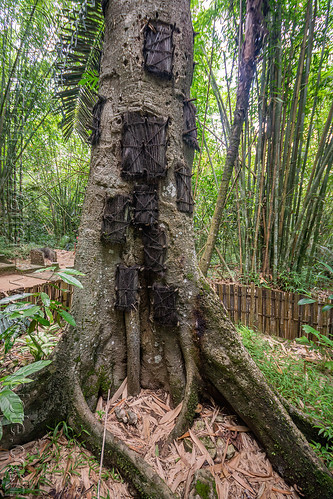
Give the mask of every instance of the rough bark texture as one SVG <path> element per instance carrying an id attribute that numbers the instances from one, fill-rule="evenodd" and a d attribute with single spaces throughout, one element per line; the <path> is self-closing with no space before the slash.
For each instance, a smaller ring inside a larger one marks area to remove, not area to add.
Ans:
<path id="1" fill-rule="evenodd" d="M 106 9 L 106 34 L 101 79 L 101 93 L 106 99 L 101 118 L 101 134 L 99 144 L 93 149 L 91 168 L 79 238 L 76 266 L 86 273 L 83 289 L 75 293 L 73 311 L 78 326 L 66 333 L 53 357 L 53 363 L 22 391 L 25 402 L 26 419 L 23 431 L 9 431 L 1 445 L 14 445 L 43 433 L 48 425 L 68 417 L 79 434 L 84 427 L 90 433 L 84 437 L 87 445 L 97 453 L 101 448 L 103 428 L 92 414 L 99 395 L 116 390 L 128 374 L 132 379 L 132 392 L 137 392 L 138 355 L 140 355 L 140 387 L 169 389 L 175 404 L 183 399 L 183 407 L 171 438 L 182 432 L 191 424 L 201 390 L 204 394 L 211 387 L 232 405 L 261 441 L 274 465 L 291 484 L 297 483 L 309 498 L 330 498 L 333 492 L 333 478 L 315 455 L 243 347 L 217 296 L 209 287 L 198 271 L 194 247 L 191 215 L 178 210 L 176 182 L 174 169 L 180 162 L 191 167 L 194 152 L 183 140 L 183 100 L 188 99 L 192 73 L 192 49 L 193 37 L 188 0 L 171 0 L 167 2 L 147 0 L 110 1 Z M 121 143 L 124 114 L 132 111 L 169 119 L 166 154 L 167 174 L 156 183 L 159 210 L 157 226 L 165 232 L 167 249 L 163 272 L 143 271 L 139 273 L 139 301 L 128 310 L 116 308 L 116 270 L 118 265 L 143 267 L 145 259 L 140 227 L 133 225 L 128 226 L 126 244 L 101 240 L 105 200 L 119 195 L 132 197 L 134 183 L 121 176 L 122 154 Z M 113 464 L 129 478 L 143 497 L 170 498 L 173 493 L 140 457 L 107 431 L 105 463 Z M 176 26 L 173 33 L 175 47 L 173 61 L 173 76 L 171 80 L 162 79 L 144 70 L 142 49 L 145 21 L 158 17 L 162 21 Z M 178 323 L 174 325 L 174 318 L 163 321 L 163 313 L 154 311 L 154 292 L 156 285 L 162 286 L 176 298 L 169 307 L 177 315 Z M 128 352 L 127 343 L 132 336 L 135 342 Z"/>

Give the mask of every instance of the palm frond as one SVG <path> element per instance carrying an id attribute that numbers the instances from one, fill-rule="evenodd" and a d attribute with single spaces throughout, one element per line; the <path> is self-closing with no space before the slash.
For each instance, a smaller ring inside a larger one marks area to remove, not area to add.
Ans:
<path id="1" fill-rule="evenodd" d="M 104 34 L 104 20 L 100 0 L 93 1 L 83 0 L 79 9 L 75 8 L 70 12 L 66 12 L 67 21 L 61 31 L 61 40 L 58 46 L 59 59 L 56 72 L 56 81 L 58 89 L 57 96 L 60 100 L 60 107 L 63 117 L 61 124 L 66 141 L 70 136 L 74 129 L 85 142 L 89 140 L 92 122 L 92 110 L 98 99 L 98 78 L 102 46 Z"/>

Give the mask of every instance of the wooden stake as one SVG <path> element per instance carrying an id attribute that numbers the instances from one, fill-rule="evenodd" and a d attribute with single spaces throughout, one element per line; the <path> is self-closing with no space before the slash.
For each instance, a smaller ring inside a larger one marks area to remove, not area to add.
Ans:
<path id="1" fill-rule="evenodd" d="M 128 390 L 128 394 L 132 396 L 139 394 L 140 390 L 140 329 L 139 314 L 138 309 L 134 308 L 124 313 L 125 317 L 126 338 L 127 344 L 127 370 Z"/>

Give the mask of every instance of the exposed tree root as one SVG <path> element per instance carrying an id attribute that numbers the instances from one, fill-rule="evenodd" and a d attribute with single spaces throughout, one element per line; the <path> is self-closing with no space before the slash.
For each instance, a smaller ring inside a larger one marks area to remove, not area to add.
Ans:
<path id="1" fill-rule="evenodd" d="M 202 318 L 198 346 L 194 346 L 191 328 L 188 324 L 181 329 L 179 339 L 186 372 L 186 382 L 182 410 L 169 440 L 180 435 L 191 426 L 198 400 L 199 388 L 206 381 L 228 402 L 251 429 L 263 446 L 276 470 L 292 485 L 297 484 L 309 499 L 327 499 L 333 496 L 333 477 L 314 453 L 302 434 L 289 416 L 288 411 L 309 438 L 313 438 L 313 423 L 279 397 L 269 387 L 265 379 L 247 353 L 229 320 L 225 318 L 215 293 L 206 289 L 201 292 L 198 306 Z M 84 428 L 89 434 L 82 434 L 90 450 L 98 454 L 102 444 L 103 427 L 93 415 L 83 395 L 75 374 L 75 362 L 65 353 L 73 351 L 69 331 L 59 345 L 52 364 L 38 374 L 35 381 L 19 392 L 24 401 L 26 417 L 23 428 L 5 427 L 6 434 L 0 445 L 8 447 L 34 439 L 44 434 L 47 428 L 69 417 L 73 428 L 79 435 Z M 143 497 L 175 497 L 167 486 L 144 460 L 122 442 L 111 434 L 107 432 L 105 459 L 105 464 L 116 466 L 137 489 Z"/>
<path id="2" fill-rule="evenodd" d="M 134 309 L 129 311 L 125 312 L 126 343 L 127 353 L 127 371 L 128 393 L 133 396 L 139 394 L 140 390 L 140 322 L 138 310 Z"/>
<path id="3" fill-rule="evenodd" d="M 197 380 L 193 373 L 189 373 L 185 389 L 185 393 L 182 405 L 181 411 L 178 417 L 174 428 L 170 434 L 164 446 L 164 452 L 170 443 L 175 439 L 181 435 L 192 425 L 194 418 L 195 414 L 195 410 L 199 401 L 198 396 L 198 387 Z"/>
<path id="4" fill-rule="evenodd" d="M 141 497 L 163 499 L 170 499 L 175 497 L 169 488 L 154 470 L 136 453 L 120 440 L 107 431 L 106 435 L 104 455 L 104 464 L 111 466 L 115 466 L 134 486 L 139 492 Z M 74 403 L 70 419 L 70 424 L 78 433 L 82 433 L 82 429 L 87 430 L 82 435 L 86 446 L 97 455 L 99 454 L 102 446 L 103 432 L 103 425 L 98 421 L 90 410 L 84 398 L 81 389 L 76 382 L 74 390 Z"/>
<path id="5" fill-rule="evenodd" d="M 245 350 L 238 336 L 232 332 L 232 326 L 228 327 L 228 320 L 223 316 L 212 291 L 202 294 L 201 304 L 203 315 L 206 319 L 206 330 L 201 339 L 201 347 L 202 363 L 205 375 L 251 429 L 258 439 L 263 445 L 274 467 L 291 485 L 296 484 L 300 485 L 307 498 L 328 498 L 333 497 L 333 477 L 315 454 L 305 438 L 295 425 L 278 398 L 269 387 L 265 379 Z"/>
<path id="6" fill-rule="evenodd" d="M 190 326 L 186 324 L 181 328 L 180 335 L 180 342 L 182 353 L 184 358 L 186 374 L 186 382 L 182 408 L 180 413 L 177 419 L 176 424 L 167 441 L 166 446 L 186 431 L 193 423 L 196 408 L 199 400 L 198 397 L 198 383 L 199 377 L 197 367 L 195 361 L 195 357 L 193 341 Z"/>

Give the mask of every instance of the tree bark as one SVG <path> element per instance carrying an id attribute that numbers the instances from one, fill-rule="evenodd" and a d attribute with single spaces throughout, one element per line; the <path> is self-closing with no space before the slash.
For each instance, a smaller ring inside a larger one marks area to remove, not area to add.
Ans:
<path id="1" fill-rule="evenodd" d="M 191 168 L 194 151 L 182 140 L 184 100 L 188 100 L 192 75 L 192 51 L 193 37 L 188 0 L 127 0 L 109 2 L 106 12 L 106 33 L 99 92 L 107 99 L 101 117 L 101 141 L 93 148 L 90 175 L 82 217 L 76 261 L 76 266 L 86 274 L 83 280 L 84 289 L 75 292 L 73 310 L 77 326 L 66 331 L 53 356 L 53 362 L 22 390 L 26 415 L 23 431 L 14 428 L 8 430 L 0 446 L 16 445 L 42 434 L 49 425 L 67 417 L 78 434 L 85 428 L 84 441 L 96 454 L 101 450 L 103 427 L 92 414 L 99 396 L 115 391 L 126 377 L 129 357 L 134 359 L 132 374 L 137 367 L 138 344 L 128 356 L 126 327 L 130 334 L 140 334 L 140 387 L 168 389 L 175 405 L 183 399 L 182 410 L 170 439 L 176 437 L 191 425 L 200 395 L 213 391 L 227 400 L 260 440 L 275 467 L 289 483 L 298 485 L 309 498 L 330 498 L 333 492 L 333 478 L 315 455 L 247 353 L 233 325 L 227 318 L 219 299 L 199 272 L 194 247 L 191 215 L 177 210 L 177 189 L 174 170 L 180 162 Z M 139 272 L 140 287 L 134 311 L 123 311 L 119 306 L 119 293 L 124 290 L 116 283 L 117 266 L 121 264 L 137 269 L 144 268 L 145 262 L 141 232 L 134 224 L 128 227 L 126 245 L 119 242 L 111 244 L 101 240 L 101 228 L 106 199 L 117 195 L 132 196 L 134 182 L 124 179 L 121 173 L 122 153 L 121 146 L 124 116 L 132 111 L 168 120 L 167 173 L 156 185 L 159 206 L 158 225 L 166 233 L 167 249 L 164 272 L 158 274 L 145 271 Z M 168 498 L 174 496 L 167 486 L 139 456 L 107 431 L 105 446 L 105 462 L 116 466 L 135 486 L 143 497 Z M 152 25 L 157 19 L 175 26 L 173 33 L 174 41 L 173 78 L 163 79 L 144 70 L 142 54 L 144 32 L 147 21 Z M 167 287 L 178 300 L 168 308 L 177 315 L 177 319 L 163 325 L 163 316 L 157 314 L 156 284 Z"/>

